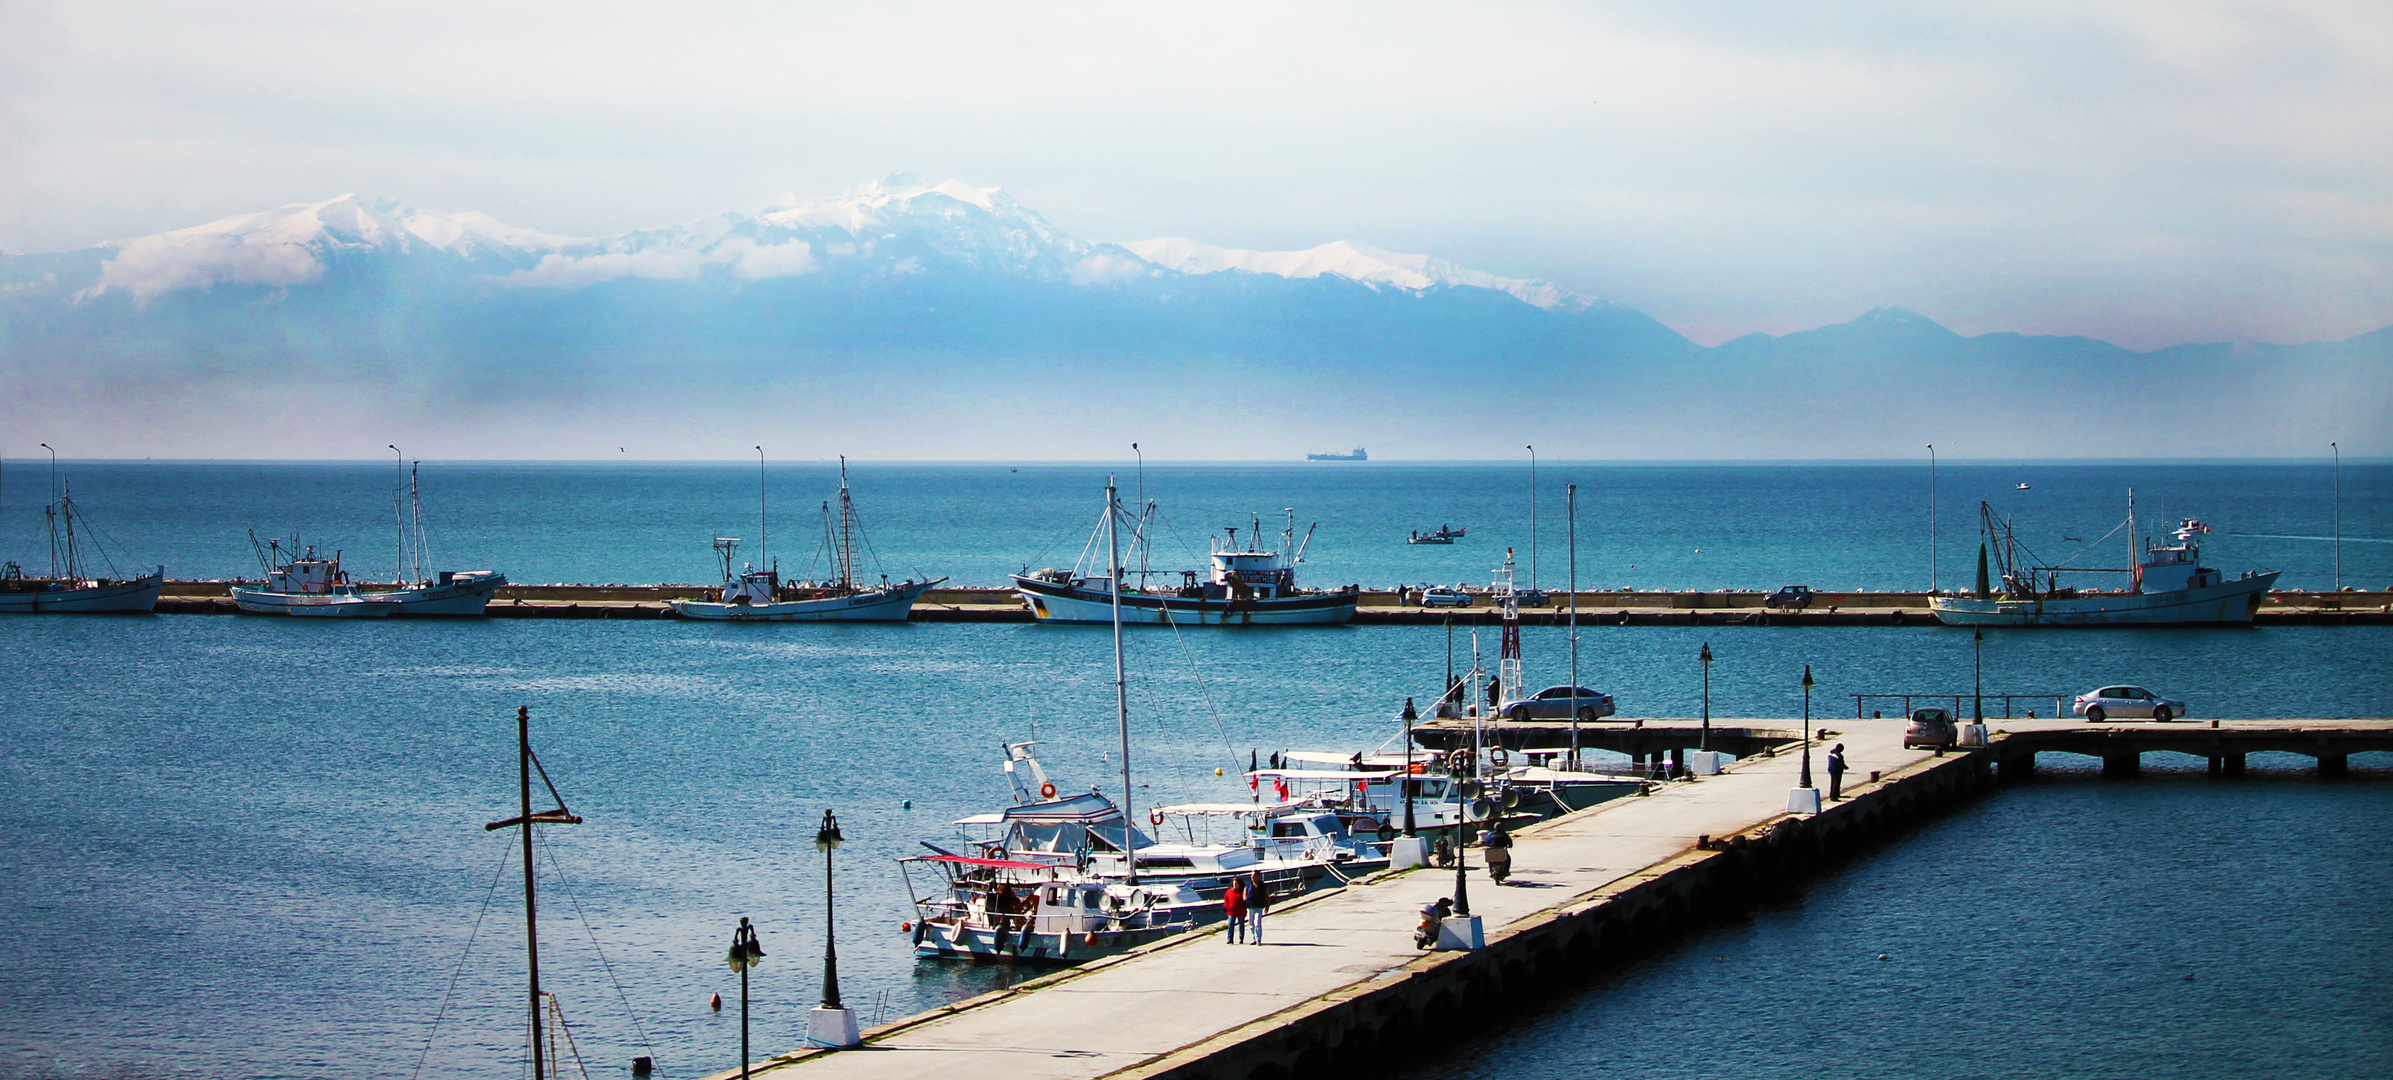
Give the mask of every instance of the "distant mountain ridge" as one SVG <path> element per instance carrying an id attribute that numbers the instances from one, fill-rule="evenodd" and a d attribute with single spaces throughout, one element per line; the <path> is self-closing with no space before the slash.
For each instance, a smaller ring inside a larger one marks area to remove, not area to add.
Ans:
<path id="1" fill-rule="evenodd" d="M 1046 446 L 1037 456 L 1072 456 L 1160 430 L 1235 447 L 1190 456 L 1299 456 L 1309 444 L 1386 446 L 1394 458 L 1508 452 L 1537 424 L 1588 444 L 1585 456 L 1680 457 L 1862 456 L 1907 450 L 1922 429 L 2040 456 L 2161 452 L 2228 456 L 2314 442 L 2321 409 L 2350 431 L 2386 433 L 2393 328 L 2341 342 L 2298 346 L 2188 345 L 2141 354 L 2093 339 L 1993 333 L 1967 338 L 1911 311 L 1882 307 L 1843 324 L 1701 348 L 1637 310 L 1560 288 L 1343 240 L 1286 253 L 1231 249 L 1179 237 L 1112 243 L 1072 237 L 1000 189 L 895 176 L 829 198 L 602 237 L 558 236 L 473 213 L 439 214 L 390 198 L 348 195 L 69 252 L 0 256 L 0 416 L 18 426 L 71 422 L 112 438 L 218 454 L 261 438 L 302 457 L 399 428 L 523 457 L 629 414 L 656 417 L 694 447 L 722 423 L 794 425 L 827 439 L 887 439 L 896 456 L 986 456 L 986 447 Z M 2125 394 L 2146 407 L 2058 428 L 2037 413 L 2094 392 Z M 871 415 L 892 405 L 914 420 L 895 428 Z"/>

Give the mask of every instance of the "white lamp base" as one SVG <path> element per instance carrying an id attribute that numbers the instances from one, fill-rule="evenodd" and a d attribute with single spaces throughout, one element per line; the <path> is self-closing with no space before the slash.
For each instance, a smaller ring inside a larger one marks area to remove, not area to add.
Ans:
<path id="1" fill-rule="evenodd" d="M 860 1029 L 855 1009 L 843 1007 L 837 1009 L 818 1007 L 808 1013 L 807 1041 L 809 1046 L 828 1048 L 853 1048 L 861 1045 Z"/>
<path id="2" fill-rule="evenodd" d="M 1483 945 L 1482 921 L 1480 916 L 1449 916 L 1443 919 L 1440 926 L 1436 948 L 1440 951 L 1466 951 L 1478 949 Z"/>
<path id="3" fill-rule="evenodd" d="M 1428 841 L 1418 836 L 1399 836 L 1390 843 L 1390 869 L 1399 870 L 1427 864 Z"/>
<path id="4" fill-rule="evenodd" d="M 1787 812 L 1797 814 L 1810 814 L 1815 815 L 1821 812 L 1822 803 L 1820 790 L 1816 788 L 1796 788 L 1790 790 L 1787 805 Z"/>

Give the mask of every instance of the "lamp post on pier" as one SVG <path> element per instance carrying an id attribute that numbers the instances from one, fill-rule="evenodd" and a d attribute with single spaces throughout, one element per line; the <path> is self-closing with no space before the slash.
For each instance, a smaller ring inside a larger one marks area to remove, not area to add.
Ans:
<path id="1" fill-rule="evenodd" d="M 740 975 L 741 993 L 741 1076 L 744 1080 L 749 1076 L 750 1059 L 749 1002 L 749 969 L 759 965 L 766 955 L 748 918 L 741 917 L 726 958 L 728 966 Z"/>
<path id="2" fill-rule="evenodd" d="M 2334 456 L 2333 479 L 2333 534 L 2336 592 L 2341 593 L 2343 583 L 2340 538 L 2340 459 L 2338 442 L 2330 441 L 2330 448 Z"/>
<path id="3" fill-rule="evenodd" d="M 860 1030 L 855 1011 L 843 1005 L 838 988 L 834 929 L 833 852 L 844 840 L 833 810 L 827 808 L 815 838 L 816 847 L 825 855 L 825 959 L 823 995 L 820 1005 L 809 1012 L 808 1039 L 814 1046 L 830 1048 L 851 1048 L 861 1045 Z"/>
<path id="4" fill-rule="evenodd" d="M 1709 702 L 1709 669 L 1715 659 L 1706 641 L 1702 646 L 1699 657 L 1702 674 L 1702 724 L 1699 749 L 1708 752 L 1709 748 L 1710 721 Z"/>
<path id="5" fill-rule="evenodd" d="M 1416 751 L 1412 736 L 1412 725 L 1419 718 L 1413 699 L 1407 697 L 1401 716 L 1404 723 L 1404 743 L 1406 750 L 1406 764 L 1404 774 L 1400 779 L 1404 794 L 1404 816 L 1403 835 L 1408 838 L 1417 837 L 1414 808 L 1414 797 L 1415 787 L 1413 763 Z"/>
<path id="6" fill-rule="evenodd" d="M 1799 787 L 1806 789 L 1814 788 L 1811 759 L 1811 693 L 1815 683 L 1810 667 L 1806 663 L 1801 683 L 1804 696 L 1803 737 L 1803 749 L 1800 768 Z"/>
<path id="7" fill-rule="evenodd" d="M 1926 444 L 1931 457 L 1930 514 L 1931 580 L 1931 594 L 1939 590 L 1937 559 L 1936 513 L 1936 453 L 1933 444 Z"/>
<path id="8" fill-rule="evenodd" d="M 1975 657 L 1975 669 L 1973 723 L 1982 724 L 1984 720 L 1983 707 L 1982 676 L 1983 629 L 1973 627 L 1973 642 Z"/>

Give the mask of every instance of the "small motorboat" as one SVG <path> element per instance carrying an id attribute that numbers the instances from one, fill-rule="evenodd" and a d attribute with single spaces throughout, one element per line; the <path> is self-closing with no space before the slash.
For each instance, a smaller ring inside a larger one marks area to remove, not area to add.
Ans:
<path id="1" fill-rule="evenodd" d="M 1425 533 L 1416 531 L 1409 536 L 1407 542 L 1411 544 L 1425 544 L 1448 545 L 1463 537 L 1467 530 L 1442 526 L 1438 529 Z"/>
<path id="2" fill-rule="evenodd" d="M 2026 482 L 2021 482 L 2015 485 L 2015 490 L 2022 491 L 2031 490 L 2031 485 Z"/>

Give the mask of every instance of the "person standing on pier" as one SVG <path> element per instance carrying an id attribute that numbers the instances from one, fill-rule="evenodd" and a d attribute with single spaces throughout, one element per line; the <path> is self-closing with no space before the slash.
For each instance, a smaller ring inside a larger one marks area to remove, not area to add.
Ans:
<path id="1" fill-rule="evenodd" d="M 1234 877 L 1229 883 L 1224 893 L 1223 904 L 1228 926 L 1226 943 L 1233 944 L 1241 943 L 1245 936 L 1247 911 L 1244 880 Z"/>
<path id="2" fill-rule="evenodd" d="M 1841 787 L 1842 779 L 1847 769 L 1847 765 L 1844 754 L 1844 744 L 1838 742 L 1832 749 L 1827 758 L 1826 768 L 1830 783 L 1829 797 L 1831 801 L 1841 801 Z"/>
<path id="3" fill-rule="evenodd" d="M 1248 922 L 1248 942 L 1255 945 L 1263 945 L 1263 921 L 1269 905 L 1268 887 L 1259 871 L 1250 876 L 1244 898 Z"/>

